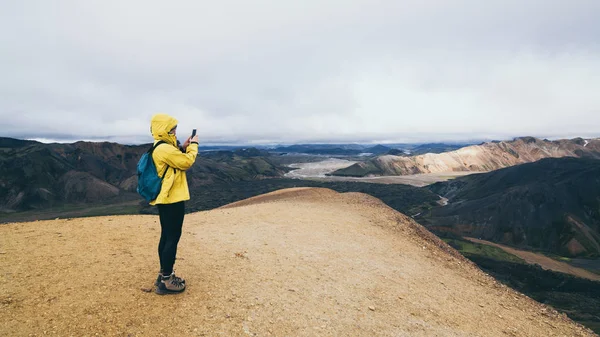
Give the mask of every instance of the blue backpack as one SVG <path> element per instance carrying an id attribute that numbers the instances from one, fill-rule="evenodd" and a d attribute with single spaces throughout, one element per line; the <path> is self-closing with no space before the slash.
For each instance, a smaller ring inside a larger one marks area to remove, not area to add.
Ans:
<path id="1" fill-rule="evenodd" d="M 149 202 L 156 199 L 160 192 L 163 179 L 169 167 L 168 165 L 164 170 L 162 177 L 159 177 L 152 156 L 154 149 L 161 144 L 165 143 L 164 141 L 160 141 L 145 153 L 141 157 L 137 165 L 137 173 L 138 181 L 137 192 L 145 199 Z"/>

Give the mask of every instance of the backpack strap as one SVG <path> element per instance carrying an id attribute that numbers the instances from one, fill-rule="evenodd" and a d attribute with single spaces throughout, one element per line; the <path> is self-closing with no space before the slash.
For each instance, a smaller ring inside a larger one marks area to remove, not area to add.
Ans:
<path id="1" fill-rule="evenodd" d="M 148 153 L 154 153 L 152 152 L 156 149 L 155 148 L 164 143 L 166 143 L 165 141 L 161 140 L 160 141 L 156 143 L 153 147 L 148 150 Z"/>
<path id="2" fill-rule="evenodd" d="M 166 144 L 166 142 L 162 140 L 161 140 L 155 144 L 152 148 L 148 150 L 148 152 L 152 158 L 152 155 L 154 151 L 156 148 L 157 147 L 162 144 Z M 164 178 L 169 167 L 169 165 L 165 163 L 166 165 L 166 167 L 162 176 L 161 175 L 161 180 L 164 179 Z"/>

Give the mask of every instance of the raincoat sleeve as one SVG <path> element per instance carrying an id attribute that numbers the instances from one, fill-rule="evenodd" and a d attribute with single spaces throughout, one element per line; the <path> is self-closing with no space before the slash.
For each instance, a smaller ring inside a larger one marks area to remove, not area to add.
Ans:
<path id="1" fill-rule="evenodd" d="M 176 169 L 184 171 L 189 169 L 194 163 L 196 159 L 198 152 L 198 143 L 190 143 L 186 149 L 186 153 L 182 153 L 181 150 L 173 146 L 167 146 L 157 147 L 162 150 L 156 154 L 157 159 L 165 162 L 169 166 Z"/>

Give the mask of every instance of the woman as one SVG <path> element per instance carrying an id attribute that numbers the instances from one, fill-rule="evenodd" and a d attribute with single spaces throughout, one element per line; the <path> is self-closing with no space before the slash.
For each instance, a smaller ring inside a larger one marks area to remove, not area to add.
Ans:
<path id="1" fill-rule="evenodd" d="M 175 275 L 173 268 L 175 262 L 178 242 L 181 236 L 185 210 L 184 202 L 190 198 L 186 176 L 186 172 L 194 163 L 198 153 L 198 136 L 189 137 L 180 149 L 176 137 L 177 119 L 165 114 L 155 114 L 151 120 L 151 130 L 155 144 L 161 141 L 165 142 L 155 147 L 152 157 L 157 170 L 161 176 L 164 175 L 160 192 L 156 199 L 149 203 L 158 207 L 161 229 L 161 235 L 158 248 L 161 269 L 155 284 L 157 294 L 166 294 L 179 293 L 185 290 L 185 280 Z"/>

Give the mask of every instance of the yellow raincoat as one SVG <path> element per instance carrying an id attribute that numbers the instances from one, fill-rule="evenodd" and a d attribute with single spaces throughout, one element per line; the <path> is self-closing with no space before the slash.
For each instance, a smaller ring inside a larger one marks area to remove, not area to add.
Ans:
<path id="1" fill-rule="evenodd" d="M 169 133 L 178 123 L 177 119 L 165 114 L 157 114 L 152 117 L 151 124 L 151 130 L 154 140 L 154 144 L 161 140 L 167 143 L 157 146 L 153 153 L 153 159 L 159 176 L 162 176 L 167 168 L 163 181 L 160 193 L 155 200 L 150 202 L 151 205 L 162 204 L 170 204 L 190 199 L 188 185 L 185 171 L 193 165 L 196 159 L 198 152 L 198 144 L 194 142 L 188 145 L 185 154 L 177 147 L 177 140 L 175 135 Z"/>

